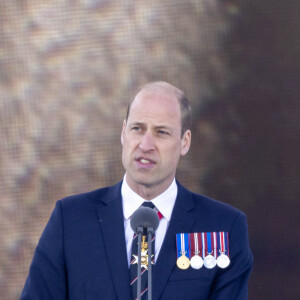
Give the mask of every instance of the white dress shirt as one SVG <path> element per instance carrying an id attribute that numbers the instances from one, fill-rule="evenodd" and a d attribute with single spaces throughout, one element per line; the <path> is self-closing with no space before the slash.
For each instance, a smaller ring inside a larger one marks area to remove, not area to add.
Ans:
<path id="1" fill-rule="evenodd" d="M 168 189 L 158 196 L 150 201 L 156 206 L 156 207 L 163 216 L 160 221 L 157 229 L 155 235 L 155 261 L 156 261 L 162 245 L 168 226 L 170 221 L 178 190 L 175 178 Z M 144 201 L 147 201 L 134 192 L 128 185 L 126 181 L 126 174 L 125 174 L 122 185 L 121 191 L 123 208 L 124 222 L 125 235 L 127 254 L 128 262 L 128 266 L 130 266 L 131 257 L 131 253 L 132 239 L 134 233 L 130 225 L 130 219 L 133 213 L 141 206 Z"/>

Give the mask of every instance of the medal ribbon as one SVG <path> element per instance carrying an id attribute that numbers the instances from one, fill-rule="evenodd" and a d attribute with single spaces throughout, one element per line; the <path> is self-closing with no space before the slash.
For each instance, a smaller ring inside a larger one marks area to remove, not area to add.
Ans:
<path id="1" fill-rule="evenodd" d="M 203 234 L 206 236 L 207 242 L 207 254 L 213 255 L 216 258 L 217 239 L 216 232 L 208 232 Z"/>
<path id="2" fill-rule="evenodd" d="M 217 253 L 218 257 L 219 256 L 223 249 L 221 235 L 222 232 L 217 232 L 217 250 L 218 248 Z"/>
<path id="3" fill-rule="evenodd" d="M 200 255 L 201 257 L 202 247 L 202 234 L 200 233 L 192 233 L 191 235 L 190 233 L 191 247 L 191 257 L 195 255 Z"/>
<path id="4" fill-rule="evenodd" d="M 224 240 L 224 232 L 220 232 L 219 235 L 220 233 L 220 252 L 223 253 L 224 253 L 225 249 L 225 247 L 224 243 L 225 245 Z"/>
<path id="5" fill-rule="evenodd" d="M 177 252 L 177 258 L 182 257 L 180 256 L 184 255 L 189 258 L 190 258 L 189 247 L 189 235 L 186 233 L 180 233 L 176 234 Z"/>
<path id="6" fill-rule="evenodd" d="M 217 255 L 217 237 L 216 232 L 214 232 L 212 233 L 213 239 L 213 249 L 214 253 L 213 254 L 216 259 Z"/>
<path id="7" fill-rule="evenodd" d="M 206 248 L 207 250 L 206 243 L 207 245 L 205 237 L 205 233 L 202 232 L 201 234 L 202 246 L 202 258 L 204 259 L 206 255 Z"/>
<path id="8" fill-rule="evenodd" d="M 229 241 L 228 232 L 223 232 L 224 236 L 224 238 L 225 244 L 224 242 L 225 246 L 225 250 L 224 248 L 225 252 L 227 252 L 227 256 L 229 257 Z"/>
<path id="9" fill-rule="evenodd" d="M 229 256 L 229 243 L 228 232 L 218 232 L 218 237 L 219 247 L 218 247 L 220 251 L 218 252 L 222 253 L 227 254 L 225 255 Z"/>
<path id="10" fill-rule="evenodd" d="M 207 250 L 208 254 L 212 254 L 212 245 L 211 232 L 206 233 L 205 234 L 207 237 Z"/>

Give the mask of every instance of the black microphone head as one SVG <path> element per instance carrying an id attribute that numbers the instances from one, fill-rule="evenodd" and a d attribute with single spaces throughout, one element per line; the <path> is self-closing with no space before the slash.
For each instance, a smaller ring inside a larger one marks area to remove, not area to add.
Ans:
<path id="1" fill-rule="evenodd" d="M 131 227 L 136 234 L 138 234 L 137 228 L 141 226 L 144 230 L 145 228 L 152 227 L 155 232 L 159 224 L 159 219 L 157 214 L 153 209 L 146 207 L 141 207 L 135 211 L 132 216 L 130 222 Z"/>

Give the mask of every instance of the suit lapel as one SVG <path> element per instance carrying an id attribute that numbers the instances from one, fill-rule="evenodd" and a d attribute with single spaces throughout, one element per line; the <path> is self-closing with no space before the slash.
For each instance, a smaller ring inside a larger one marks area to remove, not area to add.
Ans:
<path id="1" fill-rule="evenodd" d="M 102 203 L 99 203 L 98 208 L 99 222 L 101 227 L 109 265 L 111 271 L 111 275 L 114 284 L 118 299 L 130 299 L 131 295 L 129 284 L 129 275 L 127 257 L 124 228 L 124 221 L 121 197 L 121 182 L 115 186 L 112 187 L 102 199 Z"/>
<path id="2" fill-rule="evenodd" d="M 154 267 L 153 276 L 153 299 L 159 299 L 168 280 L 172 272 L 176 265 L 177 256 L 176 245 L 176 233 L 186 233 L 191 232 L 194 223 L 196 219 L 193 208 L 195 206 L 192 194 L 185 189 L 177 182 L 178 186 L 178 193 L 167 232 L 161 249 L 156 263 Z"/>

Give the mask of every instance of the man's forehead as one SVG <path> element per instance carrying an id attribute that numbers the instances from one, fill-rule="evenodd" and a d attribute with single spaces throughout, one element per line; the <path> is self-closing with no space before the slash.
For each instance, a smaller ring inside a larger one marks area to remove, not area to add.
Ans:
<path id="1" fill-rule="evenodd" d="M 155 104 L 155 106 L 161 106 L 165 105 L 177 107 L 179 108 L 179 102 L 175 94 L 164 91 L 153 89 L 149 90 L 141 90 L 136 96 L 133 101 L 131 105 L 131 108 L 135 106 L 140 106 L 138 105 L 147 103 L 151 105 L 151 104 Z"/>

